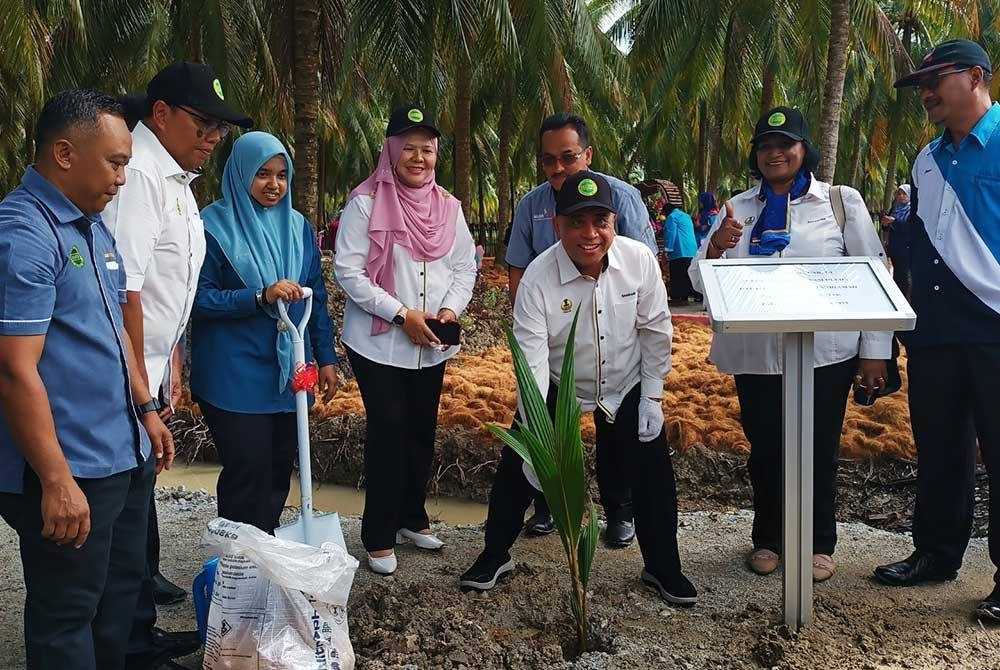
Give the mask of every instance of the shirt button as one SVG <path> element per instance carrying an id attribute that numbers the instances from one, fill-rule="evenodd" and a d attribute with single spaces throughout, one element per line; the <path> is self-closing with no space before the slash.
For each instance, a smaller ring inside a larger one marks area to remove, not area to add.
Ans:
<path id="1" fill-rule="evenodd" d="M 602 380 L 601 384 L 602 382 L 602 384 L 606 384 L 606 380 Z"/>
<path id="2" fill-rule="evenodd" d="M 420 293 L 419 296 L 422 297 L 424 296 L 424 293 Z"/>
<path id="3" fill-rule="evenodd" d="M 936 285 L 933 287 L 935 291 L 939 291 L 940 289 L 939 285 Z"/>
<path id="4" fill-rule="evenodd" d="M 937 265 L 938 263 L 939 265 L 939 259 L 934 259 L 933 264 Z"/>
<path id="5" fill-rule="evenodd" d="M 600 336 L 600 340 L 604 340 L 606 338 L 603 336 L 604 335 Z"/>
<path id="6" fill-rule="evenodd" d="M 957 160 L 953 160 L 952 163 L 953 166 L 958 164 L 958 161 Z"/>
<path id="7" fill-rule="evenodd" d="M 598 312 L 598 314 L 602 314 L 603 312 L 604 311 L 599 309 Z"/>

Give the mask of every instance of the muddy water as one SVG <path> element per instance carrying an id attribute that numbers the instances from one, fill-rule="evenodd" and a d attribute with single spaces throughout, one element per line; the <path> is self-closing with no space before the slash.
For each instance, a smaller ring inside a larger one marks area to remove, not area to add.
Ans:
<path id="1" fill-rule="evenodd" d="M 486 505 L 453 498 L 439 497 L 427 497 L 426 509 L 433 522 L 439 521 L 453 525 L 460 524 L 478 524 L 484 522 L 487 510 Z M 157 477 L 157 486 L 164 487 L 184 486 L 191 490 L 204 489 L 214 495 L 219 472 L 221 468 L 217 465 L 196 463 L 191 465 L 176 464 L 171 471 L 165 471 Z M 343 515 L 361 515 L 364 504 L 364 492 L 351 487 L 329 484 L 314 484 L 313 503 L 315 509 L 325 511 L 335 511 Z M 300 503 L 297 473 L 294 472 L 287 505 L 298 507 Z"/>

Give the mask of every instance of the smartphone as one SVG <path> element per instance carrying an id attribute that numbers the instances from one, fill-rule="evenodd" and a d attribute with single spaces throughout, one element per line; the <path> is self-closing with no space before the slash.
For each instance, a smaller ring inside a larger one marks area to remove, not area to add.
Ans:
<path id="1" fill-rule="evenodd" d="M 435 319 L 427 319 L 426 323 L 428 327 L 443 344 L 448 345 L 460 345 L 460 338 L 461 326 L 459 322 L 455 321 L 445 322 Z"/>

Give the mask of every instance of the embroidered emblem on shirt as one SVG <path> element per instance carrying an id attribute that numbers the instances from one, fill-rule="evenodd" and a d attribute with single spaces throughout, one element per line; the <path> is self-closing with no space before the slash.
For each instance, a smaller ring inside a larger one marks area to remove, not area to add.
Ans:
<path id="1" fill-rule="evenodd" d="M 625 293 L 621 294 L 621 297 L 624 298 L 635 296 L 637 295 L 637 291 L 631 291 L 633 292 Z"/>
<path id="2" fill-rule="evenodd" d="M 751 216 L 746 218 L 743 222 L 744 227 L 748 227 L 753 225 L 755 221 L 756 220 L 754 216 Z"/>
<path id="3" fill-rule="evenodd" d="M 179 198 L 175 200 L 178 215 L 183 215 L 183 213 L 181 205 Z"/>
<path id="4" fill-rule="evenodd" d="M 564 299 L 561 304 L 561 308 L 562 312 L 567 313 L 571 312 L 573 308 L 573 304 L 571 300 L 567 299 Z"/>
<path id="5" fill-rule="evenodd" d="M 84 267 L 85 261 L 76 244 L 71 249 L 69 256 L 69 260 L 72 265 L 78 268 Z"/>

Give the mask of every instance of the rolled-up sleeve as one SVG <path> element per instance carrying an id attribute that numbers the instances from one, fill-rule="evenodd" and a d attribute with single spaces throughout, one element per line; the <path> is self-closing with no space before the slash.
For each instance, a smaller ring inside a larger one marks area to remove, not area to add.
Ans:
<path id="1" fill-rule="evenodd" d="M 450 309 L 458 316 L 463 313 L 472 297 L 477 275 L 476 253 L 474 242 L 461 209 L 459 207 L 456 225 L 456 236 L 451 253 L 451 284 L 440 307 Z"/>
<path id="2" fill-rule="evenodd" d="M 374 283 L 368 274 L 366 267 L 370 246 L 368 232 L 370 213 L 370 205 L 365 212 L 361 203 L 363 195 L 351 200 L 344 209 L 337 235 L 334 268 L 337 281 L 351 300 L 363 310 L 390 323 L 403 305 L 402 302 Z M 370 203 L 370 199 L 364 198 Z"/>
<path id="3" fill-rule="evenodd" d="M 616 191 L 618 197 L 616 202 L 618 226 L 619 231 L 622 235 L 643 243 L 653 252 L 654 256 L 658 253 L 655 237 L 649 218 L 649 214 L 642 200 L 640 192 L 631 185 Z"/>
<path id="4" fill-rule="evenodd" d="M 163 227 L 163 206 L 158 184 L 152 177 L 144 172 L 126 167 L 126 184 L 121 187 L 116 198 L 104 212 L 103 218 L 114 235 L 118 250 L 123 259 L 126 276 L 126 290 L 136 292 L 142 291 L 147 270 Z"/>
<path id="5" fill-rule="evenodd" d="M 659 399 L 663 397 L 664 380 L 671 367 L 672 324 L 668 304 L 668 298 L 658 263 L 654 257 L 648 255 L 643 258 L 644 270 L 637 303 L 637 328 L 639 332 L 641 389 L 642 396 Z"/>
<path id="6" fill-rule="evenodd" d="M 525 197 L 520 201 L 515 209 L 510 238 L 505 259 L 508 266 L 525 269 L 535 256 L 532 247 L 532 220 L 530 208 L 530 197 Z"/>
<path id="7" fill-rule="evenodd" d="M 885 252 L 864 201 L 859 192 L 852 188 L 842 187 L 841 192 L 844 205 L 846 219 L 843 233 L 846 253 L 849 256 L 876 258 L 888 268 Z M 891 359 L 892 331 L 865 331 L 860 334 L 859 356 L 864 359 Z"/>
<path id="8" fill-rule="evenodd" d="M 0 248 L 0 336 L 29 336 L 46 334 L 52 316 L 56 298 L 55 279 L 62 265 L 57 242 L 49 229 L 40 221 L 9 220 L 0 222 Z M 86 249 L 80 249 L 81 253 L 89 260 L 90 254 Z"/>

